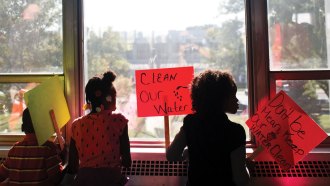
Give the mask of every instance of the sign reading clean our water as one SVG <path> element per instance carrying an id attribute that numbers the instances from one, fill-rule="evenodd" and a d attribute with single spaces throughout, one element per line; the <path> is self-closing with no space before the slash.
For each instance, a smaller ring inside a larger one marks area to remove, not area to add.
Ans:
<path id="1" fill-rule="evenodd" d="M 191 107 L 191 103 L 189 86 L 194 76 L 194 71 L 193 67 L 180 67 L 176 68 L 163 68 L 159 69 L 135 70 L 136 83 L 136 87 L 137 107 L 139 117 L 156 116 L 181 115 L 184 114 L 188 114 L 192 112 Z"/>

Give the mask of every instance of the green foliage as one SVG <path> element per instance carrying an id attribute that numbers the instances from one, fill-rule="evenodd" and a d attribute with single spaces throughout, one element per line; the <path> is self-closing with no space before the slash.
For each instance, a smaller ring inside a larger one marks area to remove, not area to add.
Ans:
<path id="1" fill-rule="evenodd" d="M 330 119 L 330 115 L 328 114 L 322 114 L 324 115 L 320 115 L 318 118 L 320 127 L 321 125 L 323 129 L 326 133 L 330 133 L 330 121 L 329 123 Z"/>
<path id="2" fill-rule="evenodd" d="M 129 62 L 125 58 L 126 53 L 125 42 L 121 40 L 120 36 L 118 32 L 114 32 L 110 27 L 101 35 L 103 36 L 98 36 L 94 31 L 90 31 L 88 35 L 89 38 L 87 44 L 88 73 L 88 78 L 89 78 L 95 75 L 104 73 L 108 69 L 112 70 L 118 74 L 128 77 L 130 77 L 129 70 Z"/>
<path id="3" fill-rule="evenodd" d="M 325 93 L 329 98 L 329 81 L 327 80 L 317 80 L 316 82 L 318 85 L 320 89 L 321 87 L 322 91 L 323 89 Z"/>
<path id="4" fill-rule="evenodd" d="M 237 81 L 240 75 L 246 77 L 246 69 L 245 50 L 243 41 L 242 34 L 243 23 L 236 19 L 232 20 L 229 20 L 223 23 L 222 27 L 215 27 L 215 26 L 208 28 L 207 33 L 207 40 L 210 44 L 210 59 L 209 63 L 213 64 L 213 67 L 218 69 L 227 70 L 231 72 L 234 76 Z M 242 86 L 245 87 L 246 85 L 244 82 L 242 85 L 238 82 L 238 86 Z"/>
<path id="5" fill-rule="evenodd" d="M 9 1 L 5 0 L 0 0 L 0 10 L 1 14 L 0 19 L 0 64 L 1 72 L 40 72 L 49 71 L 49 67 L 53 67 L 55 71 L 63 72 L 63 59 L 61 27 L 62 21 L 62 13 L 61 2 L 60 0 L 50 1 L 34 0 L 32 4 L 24 0 Z"/>
<path id="6" fill-rule="evenodd" d="M 328 64 L 327 49 L 325 28 L 326 22 L 325 17 L 324 0 L 292 0 L 288 1 L 284 0 L 270 0 L 269 3 L 268 10 L 270 15 L 269 20 L 269 29 L 270 45 L 275 46 L 273 44 L 276 39 L 281 41 L 279 53 L 280 55 L 279 61 L 282 69 L 310 69 L 329 68 Z M 319 105 L 318 94 L 316 91 L 322 89 L 329 98 L 329 80 L 308 80 L 306 81 L 290 81 L 288 85 L 289 89 L 288 93 L 306 112 L 310 114 L 315 121 L 318 121 L 318 114 L 322 111 Z M 306 14 L 311 18 L 304 20 L 302 19 L 298 21 L 298 17 Z M 276 30 L 276 26 L 280 26 L 280 35 Z"/>
<path id="7" fill-rule="evenodd" d="M 246 1 L 240 0 L 222 0 L 219 7 L 219 13 L 221 14 L 236 13 L 240 12 L 244 10 L 245 2 Z"/>
<path id="8" fill-rule="evenodd" d="M 118 98 L 125 98 L 121 100 L 128 100 L 130 95 L 133 90 L 133 82 L 131 78 L 125 77 L 121 75 L 117 76 L 115 83 L 114 81 L 114 84 L 115 88 L 116 86 L 117 94 Z"/>
<path id="9" fill-rule="evenodd" d="M 304 96 L 308 96 L 310 100 L 311 99 L 316 100 L 317 98 L 316 90 L 317 86 L 315 80 L 310 80 L 306 82 L 303 86 L 303 87 L 305 90 L 302 95 Z"/>

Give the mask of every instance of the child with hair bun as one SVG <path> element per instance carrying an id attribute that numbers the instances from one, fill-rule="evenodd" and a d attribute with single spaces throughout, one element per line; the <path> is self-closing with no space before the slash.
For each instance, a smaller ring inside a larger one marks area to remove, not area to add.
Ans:
<path id="1" fill-rule="evenodd" d="M 125 185 L 128 180 L 121 172 L 121 167 L 129 167 L 131 163 L 130 146 L 128 134 L 128 120 L 121 114 L 116 114 L 112 112 L 116 110 L 116 90 L 113 83 L 116 78 L 116 74 L 110 70 L 104 73 L 102 78 L 98 77 L 91 78 L 86 85 L 85 90 L 87 107 L 92 111 L 88 114 L 74 120 L 72 124 L 72 134 L 69 155 L 69 174 L 77 174 L 73 185 L 96 185 L 100 186 L 105 185 Z"/>

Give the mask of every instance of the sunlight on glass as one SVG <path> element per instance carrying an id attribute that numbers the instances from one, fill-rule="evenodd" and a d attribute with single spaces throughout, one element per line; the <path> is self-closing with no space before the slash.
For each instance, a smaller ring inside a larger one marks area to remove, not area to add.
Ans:
<path id="1" fill-rule="evenodd" d="M 329 84 L 330 81 L 324 80 L 280 80 L 276 83 L 282 86 L 278 86 L 276 91 L 278 92 L 281 90 L 285 91 L 311 118 L 326 132 L 330 135 L 330 102 L 329 97 L 328 90 L 325 85 Z"/>
<path id="2" fill-rule="evenodd" d="M 24 99 L 24 93 L 32 89 L 38 85 L 37 83 L 1 83 L 0 86 L 1 87 L 0 92 L 0 133 L 19 133 L 21 132 L 22 116 L 23 111 L 26 107 L 26 105 Z"/>
<path id="3" fill-rule="evenodd" d="M 41 73 L 46 74 L 59 73 L 63 73 L 63 49 L 62 26 L 62 1 L 58 0 L 53 1 L 46 0 L 29 3 L 29 1 L 8 1 L 2 0 L 0 3 L 1 14 L 0 19 L 0 73 Z"/>
<path id="4" fill-rule="evenodd" d="M 329 1 L 321 0 L 306 1 L 303 6 L 300 1 L 282 1 L 268 0 L 268 3 L 269 43 L 270 64 L 271 70 L 278 70 L 295 69 L 299 70 L 320 69 L 329 69 L 330 65 L 330 60 L 329 56 L 330 48 L 330 28 L 329 21 L 330 5 Z"/>
<path id="5" fill-rule="evenodd" d="M 142 69 L 193 66 L 196 74 L 208 68 L 226 70 L 232 73 L 238 86 L 238 97 L 241 103 L 239 113 L 231 116 L 232 120 L 244 125 L 247 118 L 247 79 L 245 41 L 245 17 L 244 0 L 220 0 L 196 1 L 182 0 L 178 1 L 170 0 L 166 1 L 132 0 L 113 1 L 103 0 L 85 0 L 84 4 L 85 22 L 85 65 L 87 69 L 85 75 L 85 84 L 92 76 L 101 74 L 108 69 L 115 71 L 118 76 L 115 82 L 117 90 L 117 111 L 123 113 L 129 120 L 129 135 L 133 138 L 141 138 L 164 139 L 164 117 L 137 117 L 137 107 L 135 91 L 135 70 Z M 172 138 L 181 127 L 184 115 L 170 116 L 170 134 Z"/>

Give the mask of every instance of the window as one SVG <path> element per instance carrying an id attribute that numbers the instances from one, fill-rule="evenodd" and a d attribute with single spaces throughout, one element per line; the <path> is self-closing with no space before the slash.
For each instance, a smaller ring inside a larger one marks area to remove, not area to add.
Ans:
<path id="1" fill-rule="evenodd" d="M 245 125 L 248 116 L 257 111 L 260 102 L 271 97 L 281 90 L 285 91 L 330 135 L 329 90 L 330 74 L 328 54 L 329 48 L 329 4 L 326 0 L 294 1 L 277 1 L 273 0 L 263 1 L 226 0 L 194 1 L 149 1 L 145 0 L 135 1 L 124 0 L 118 2 L 103 0 L 65 1 L 55 0 L 38 0 L 32 1 L 16 0 L 12 1 L 0 0 L 0 96 L 0 143 L 17 141 L 16 134 L 20 135 L 20 111 L 24 105 L 21 101 L 21 94 L 56 74 L 65 80 L 65 91 L 71 116 L 75 118 L 81 115 L 84 98 L 84 85 L 91 76 L 102 73 L 108 68 L 115 70 L 119 75 L 116 86 L 118 91 L 118 109 L 130 119 L 130 137 L 134 140 L 146 140 L 155 141 L 164 139 L 164 117 L 137 118 L 134 100 L 134 70 L 139 69 L 187 66 L 194 66 L 196 73 L 207 68 L 211 68 L 231 70 L 239 86 L 238 97 L 242 106 L 239 114 L 230 116 L 232 120 Z M 170 116 L 170 133 L 172 138 L 182 125 L 182 116 Z M 250 131 L 246 128 L 248 136 Z"/>
<path id="2" fill-rule="evenodd" d="M 21 134 L 21 115 L 23 110 L 26 106 L 23 98 L 23 94 L 54 74 L 63 75 L 63 62 L 62 5 L 62 1 L 58 0 L 38 0 L 34 1 L 16 0 L 12 1 L 0 0 L 0 7 L 1 14 L 0 21 L 0 135 L 7 134 L 11 135 L 16 134 Z"/>
<path id="3" fill-rule="evenodd" d="M 282 2 L 280 1 L 269 0 L 268 13 L 269 45 L 269 50 L 270 70 L 272 89 L 273 93 L 283 90 L 311 117 L 319 124 L 324 131 L 330 134 L 330 112 L 329 108 L 330 62 L 329 53 L 330 43 L 328 38 L 330 38 L 329 22 L 330 2 L 323 0 L 318 0 L 306 1 L 302 6 L 301 2 L 291 1 Z"/>
<path id="4" fill-rule="evenodd" d="M 237 95 L 240 101 L 240 110 L 238 114 L 230 115 L 231 119 L 244 125 L 249 136 L 245 122 L 248 118 L 247 75 L 245 21 L 245 15 L 244 0 L 229 1 L 225 0 L 196 1 L 182 0 L 178 1 L 170 0 L 166 1 L 132 0 L 113 1 L 103 0 L 85 0 L 84 4 L 85 66 L 85 85 L 92 76 L 101 74 L 108 69 L 114 70 L 118 75 L 115 85 L 117 89 L 117 110 L 125 115 L 129 120 L 129 134 L 131 139 L 164 140 L 164 117 L 137 117 L 137 112 L 134 76 L 135 70 L 142 69 L 193 66 L 196 74 L 206 68 L 228 70 L 233 74 L 238 86 L 238 91 Z M 169 116 L 170 126 L 170 134 L 172 139 L 182 125 L 183 115 Z"/>

